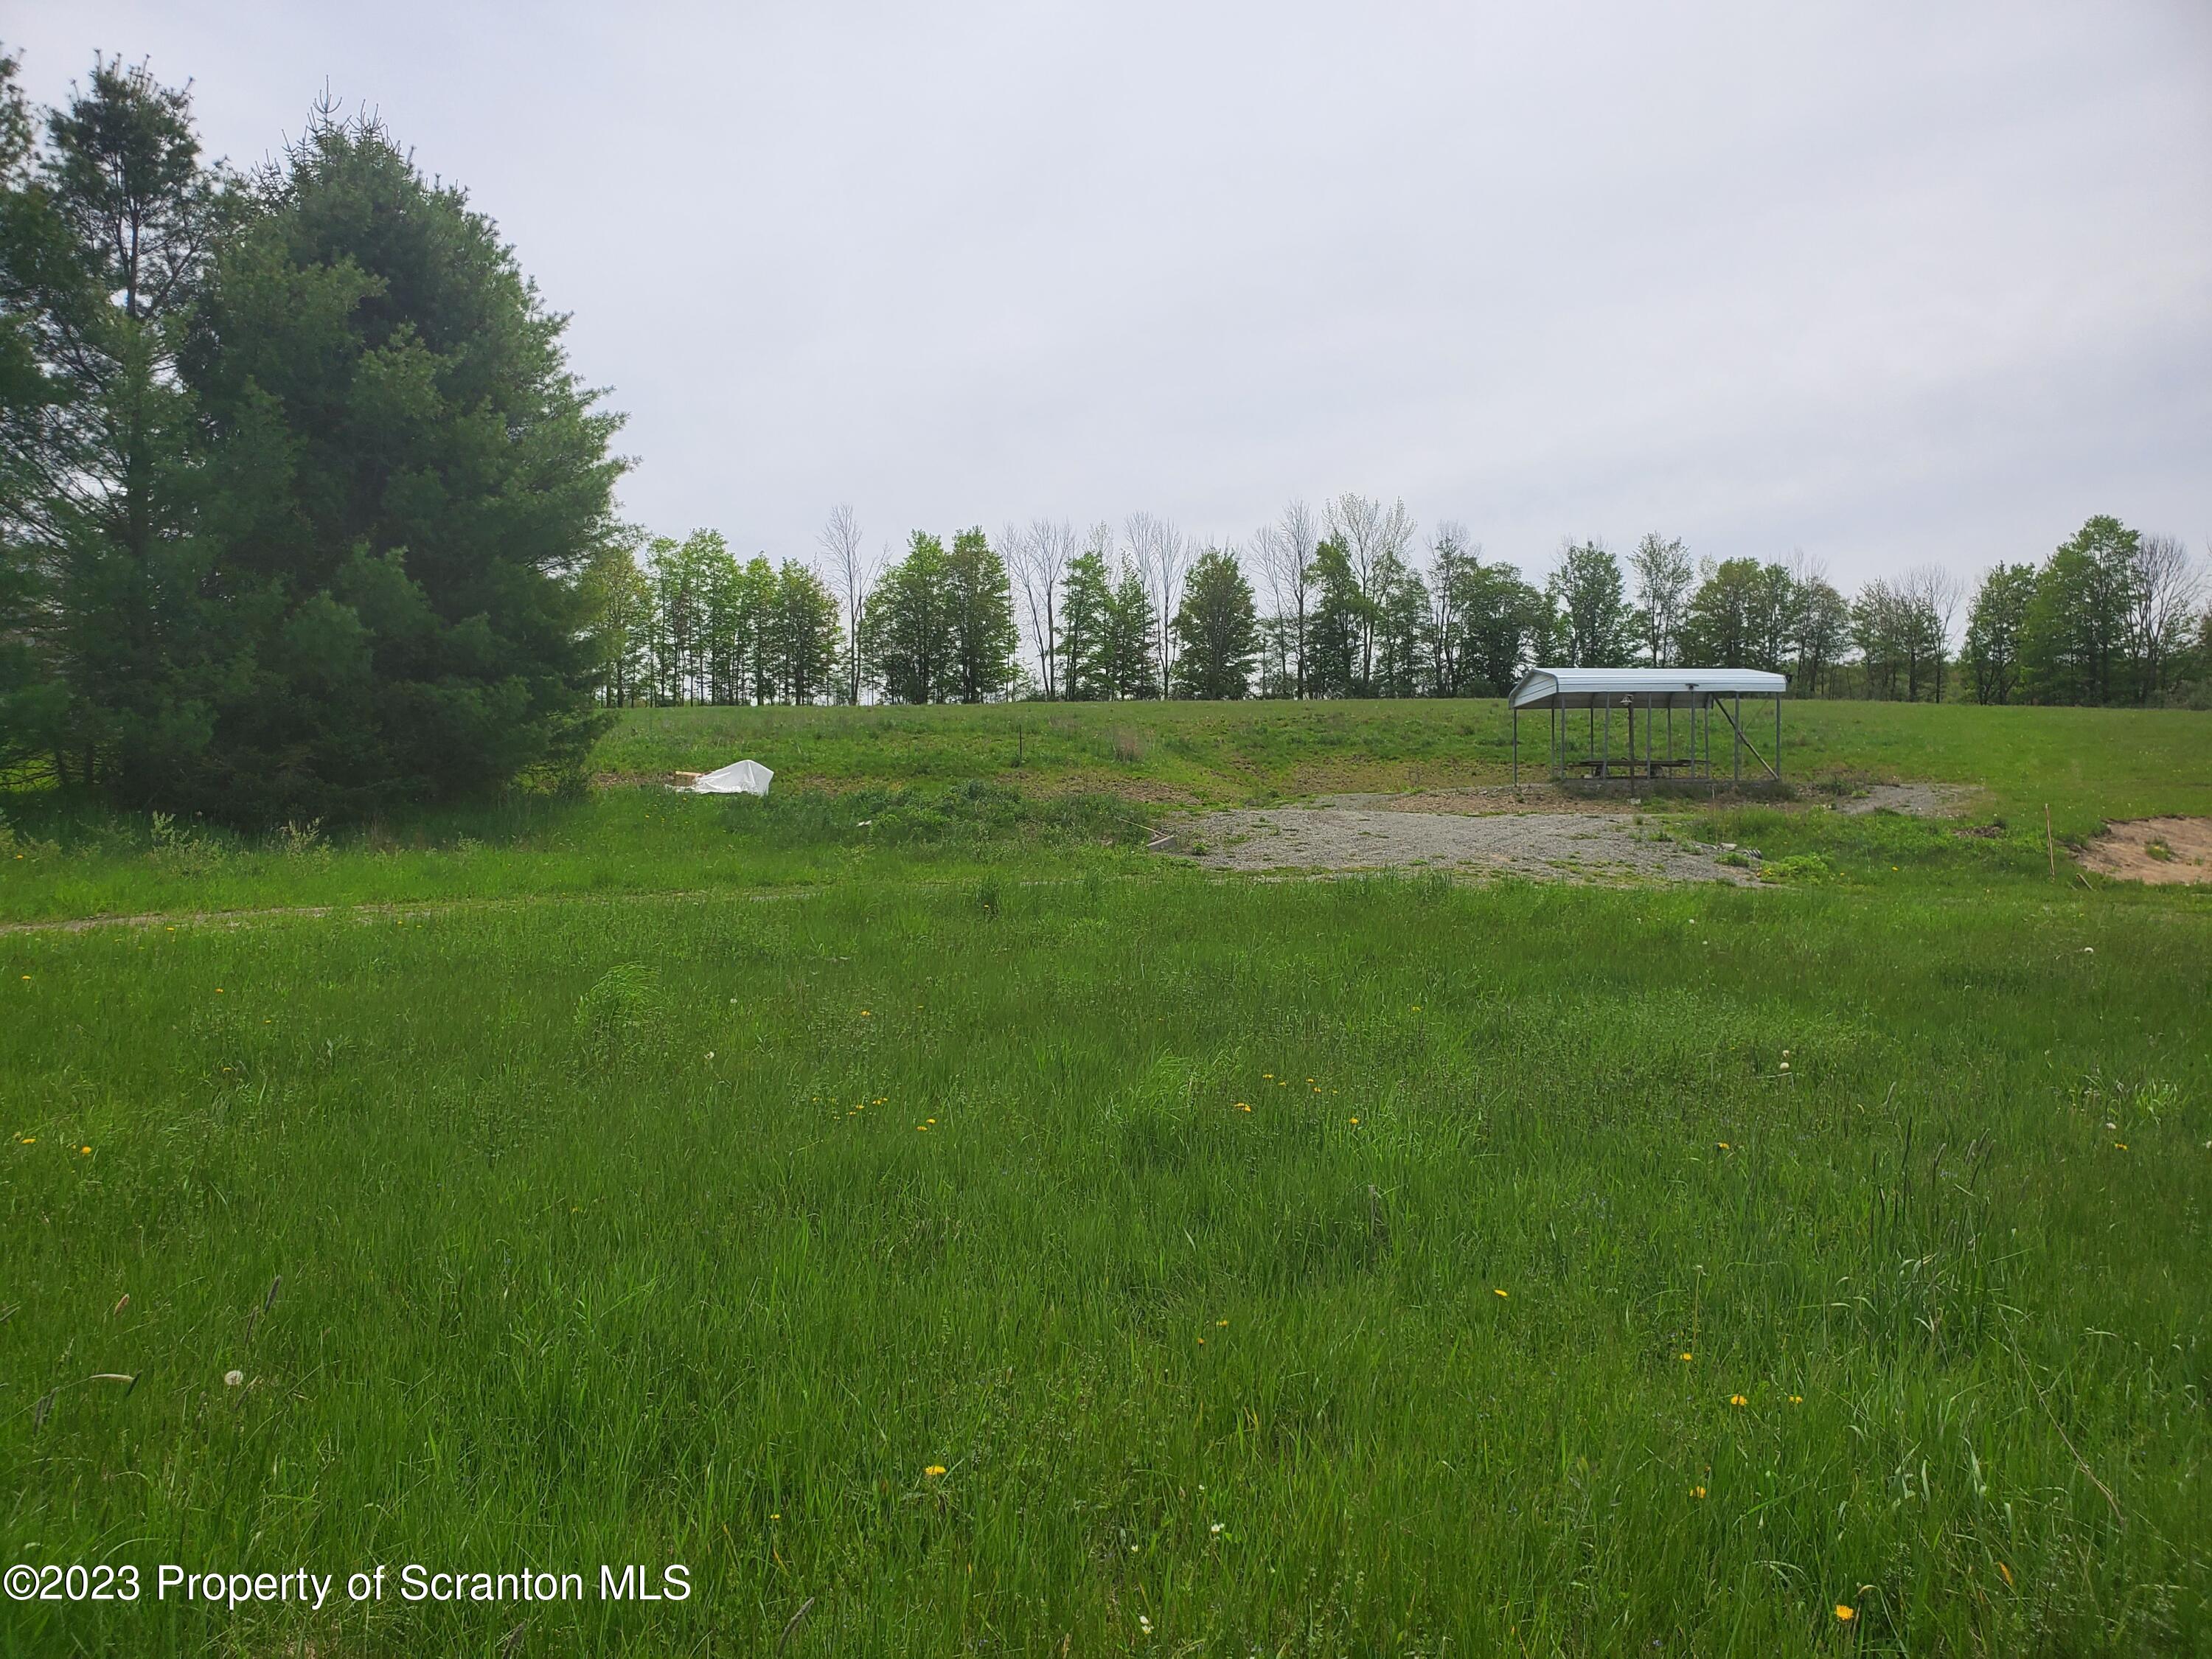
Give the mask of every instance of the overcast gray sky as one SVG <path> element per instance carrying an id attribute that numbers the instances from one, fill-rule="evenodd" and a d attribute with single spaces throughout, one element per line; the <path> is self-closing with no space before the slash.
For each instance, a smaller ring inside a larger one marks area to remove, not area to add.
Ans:
<path id="1" fill-rule="evenodd" d="M 321 88 L 377 108 L 426 169 L 465 183 L 572 326 L 574 361 L 629 416 L 624 510 L 659 533 L 715 526 L 744 550 L 807 555 L 829 507 L 852 500 L 872 541 L 1044 514 L 1085 521 L 1149 509 L 1201 536 L 1242 539 L 1287 499 L 1355 489 L 1467 523 L 1491 555 L 1544 570 L 1561 538 L 1672 532 L 1714 557 L 1807 551 L 1845 584 L 1935 559 L 1964 570 L 2042 554 L 2095 511 L 2203 542 L 2212 531 L 2212 6 L 2206 0 L 1696 4 L 845 4 L 132 3 L 17 0 L 0 33 L 24 46 L 30 90 L 52 101 L 102 48 L 192 80 L 209 150 L 248 162 L 276 148 Z"/>

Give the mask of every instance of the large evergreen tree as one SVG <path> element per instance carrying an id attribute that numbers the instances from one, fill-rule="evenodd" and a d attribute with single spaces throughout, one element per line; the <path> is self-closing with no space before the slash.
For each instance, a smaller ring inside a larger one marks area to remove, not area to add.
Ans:
<path id="1" fill-rule="evenodd" d="M 45 556 L 52 543 L 49 507 L 57 460 L 56 427 L 66 404 L 65 387 L 45 370 L 41 350 L 44 319 L 41 298 L 70 262 L 68 238 L 37 173 L 33 113 L 17 81 L 17 60 L 0 52 L 0 771 L 59 749 L 67 706 L 66 690 L 56 677 L 47 620 L 52 614 Z"/>
<path id="2" fill-rule="evenodd" d="M 5 300 L 11 343 L 35 362 L 40 382 L 27 402 L 10 395 L 9 422 L 24 469 L 14 507 L 12 578 L 0 580 L 23 613 L 15 673 L 27 657 L 41 665 L 46 684 L 25 701 L 60 781 L 95 783 L 122 797 L 143 799 L 169 755 L 199 750 L 210 738 L 210 676 L 222 669 L 228 645 L 209 634 L 208 544 L 192 532 L 196 402 L 177 373 L 177 349 L 208 277 L 210 247 L 236 200 L 201 162 L 187 94 L 115 59 L 97 59 L 84 87 L 46 120 L 46 143 L 33 170 L 22 147 L 27 113 L 11 99 Z"/>
<path id="3" fill-rule="evenodd" d="M 561 344 L 564 319 L 546 312 L 491 223 L 456 189 L 427 181 L 379 123 L 322 117 L 255 184 L 255 213 L 224 246 L 182 367 L 202 405 L 210 447 L 201 535 L 210 546 L 203 592 L 221 600 L 229 629 L 223 672 L 210 693 L 208 741 L 198 755 L 153 757 L 134 793 L 258 816 L 335 811 L 473 793 L 525 771 L 576 769 L 597 727 L 581 571 L 611 532 L 611 487 L 623 465 L 607 450 L 618 422 L 570 373 Z"/>

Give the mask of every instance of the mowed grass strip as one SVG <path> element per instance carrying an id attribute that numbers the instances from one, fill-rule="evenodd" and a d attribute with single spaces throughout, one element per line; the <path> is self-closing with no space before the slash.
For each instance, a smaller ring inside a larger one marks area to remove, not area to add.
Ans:
<path id="1" fill-rule="evenodd" d="M 2212 1643 L 2206 1381 L 2212 925 L 2194 911 L 2069 897 L 1459 888 L 1428 879 L 1291 885 L 1005 881 L 944 892 L 860 880 L 792 904 L 641 902 L 440 918 L 13 938 L 0 943 L 1 1486 L 17 1556 L 276 1571 L 407 1563 L 486 1571 L 685 1562 L 697 1589 L 684 1604 L 379 1607 L 227 1613 L 33 1604 L 3 1610 L 16 1651 L 426 1653 L 512 1652 L 768 1651 L 811 1597 L 789 1653 L 1101 1652 L 2187 1652 Z"/>

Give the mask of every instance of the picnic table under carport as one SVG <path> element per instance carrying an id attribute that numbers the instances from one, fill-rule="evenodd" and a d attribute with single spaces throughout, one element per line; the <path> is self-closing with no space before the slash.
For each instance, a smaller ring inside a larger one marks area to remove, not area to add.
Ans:
<path id="1" fill-rule="evenodd" d="M 1741 782 L 1746 750 L 1778 782 L 1781 773 L 1781 700 L 1787 695 L 1788 679 L 1781 673 L 1740 668 L 1593 668 L 1538 667 L 1528 672 L 1510 692 L 1514 783 L 1518 784 L 1520 720 L 1523 713 L 1548 713 L 1547 762 L 1552 777 L 1562 779 L 1577 773 L 1598 781 L 1681 776 L 1714 781 L 1712 715 L 1717 708 L 1729 732 L 1732 781 Z M 1773 700 L 1774 726 L 1771 760 L 1763 754 L 1743 725 L 1741 704 L 1744 697 Z M 1617 708 L 1626 716 L 1625 742 L 1617 757 L 1613 748 L 1613 718 Z M 1583 745 L 1571 744 L 1571 711 L 1585 711 Z M 1683 710 L 1687 753 L 1677 753 L 1675 711 Z"/>

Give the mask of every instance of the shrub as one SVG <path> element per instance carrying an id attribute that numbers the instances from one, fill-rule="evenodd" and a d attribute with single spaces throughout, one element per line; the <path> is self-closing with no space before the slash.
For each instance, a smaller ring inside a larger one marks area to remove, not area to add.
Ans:
<path id="1" fill-rule="evenodd" d="M 644 964 L 632 963 L 611 967 L 579 1000 L 575 1020 L 579 1049 L 585 1063 L 603 1068 L 635 1062 L 658 1054 L 665 1042 L 666 1030 L 661 1004 L 661 985 L 658 971 Z"/>

